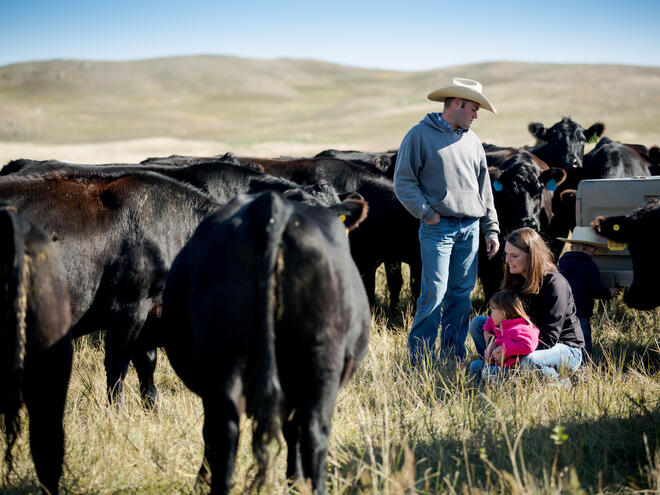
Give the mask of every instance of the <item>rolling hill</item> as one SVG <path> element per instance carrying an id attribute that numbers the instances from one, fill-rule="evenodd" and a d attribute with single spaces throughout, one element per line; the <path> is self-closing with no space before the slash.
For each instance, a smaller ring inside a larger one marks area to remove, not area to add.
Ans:
<path id="1" fill-rule="evenodd" d="M 533 140 L 526 127 L 531 120 L 550 125 L 566 114 L 587 126 L 598 120 L 606 124 L 606 134 L 613 139 L 650 145 L 660 144 L 660 67 L 535 64 L 500 62 L 461 66 L 421 72 L 400 72 L 361 69 L 309 60 L 259 60 L 220 56 L 192 56 L 125 62 L 102 62 L 57 60 L 0 66 L 0 164 L 17 157 L 44 158 L 94 162 L 131 161 L 149 155 L 178 153 L 205 154 L 229 151 L 254 155 L 311 154 L 329 147 L 374 150 L 395 149 L 406 131 L 429 111 L 441 110 L 441 105 L 427 100 L 425 95 L 458 75 L 482 81 L 486 94 L 499 110 L 498 116 L 483 110 L 473 128 L 483 141 L 506 145 L 532 144 Z"/>

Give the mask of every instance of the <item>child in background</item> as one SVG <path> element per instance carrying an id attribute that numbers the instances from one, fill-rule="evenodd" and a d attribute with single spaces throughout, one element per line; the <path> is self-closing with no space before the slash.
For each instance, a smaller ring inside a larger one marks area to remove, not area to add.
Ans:
<path id="1" fill-rule="evenodd" d="M 481 374 L 481 378 L 488 379 L 502 373 L 504 368 L 509 368 L 515 365 L 520 357 L 532 353 L 538 345 L 539 330 L 532 323 L 524 308 L 523 302 L 513 290 L 505 289 L 494 293 L 489 302 L 491 316 L 487 320 L 483 327 L 484 335 L 487 346 L 484 352 L 484 360 L 478 360 L 471 363 L 469 372 L 473 375 Z"/>
<path id="2" fill-rule="evenodd" d="M 607 241 L 596 234 L 591 227 L 574 227 L 571 238 L 557 238 L 571 244 L 571 250 L 560 257 L 558 264 L 558 270 L 568 281 L 571 287 L 576 306 L 577 315 L 581 325 L 585 340 L 584 352 L 590 357 L 592 353 L 592 335 L 590 319 L 593 313 L 594 299 L 610 299 L 618 293 L 619 289 L 614 288 L 610 289 L 602 284 L 599 269 L 593 259 L 594 253 L 607 250 Z"/>

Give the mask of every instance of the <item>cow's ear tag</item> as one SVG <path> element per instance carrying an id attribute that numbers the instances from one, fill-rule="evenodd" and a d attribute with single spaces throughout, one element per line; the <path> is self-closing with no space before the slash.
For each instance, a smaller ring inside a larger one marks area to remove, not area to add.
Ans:
<path id="1" fill-rule="evenodd" d="M 594 133 L 588 141 L 588 143 L 593 144 L 598 142 L 598 135 L 595 134 Z"/>
<path id="2" fill-rule="evenodd" d="M 341 215 L 340 213 L 339 218 L 342 222 L 345 222 L 346 220 L 346 216 L 342 214 Z"/>
<path id="3" fill-rule="evenodd" d="M 496 179 L 493 183 L 493 188 L 497 191 L 502 191 L 503 189 L 503 185 L 500 181 Z"/>
<path id="4" fill-rule="evenodd" d="M 608 244 L 607 245 L 609 250 L 614 251 L 621 251 L 625 249 L 626 249 L 627 245 L 626 243 L 621 243 L 608 240 Z"/>
<path id="5" fill-rule="evenodd" d="M 613 228 L 614 231 L 618 231 L 620 230 L 620 226 L 618 224 L 614 224 L 612 228 Z"/>
<path id="6" fill-rule="evenodd" d="M 551 191 L 555 191 L 557 187 L 557 183 L 555 179 L 553 177 L 551 180 L 547 182 L 545 186 L 546 190 Z"/>

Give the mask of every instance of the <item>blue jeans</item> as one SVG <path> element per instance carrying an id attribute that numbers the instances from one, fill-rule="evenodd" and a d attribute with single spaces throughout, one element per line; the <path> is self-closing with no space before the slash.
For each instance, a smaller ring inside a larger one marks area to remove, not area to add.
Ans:
<path id="1" fill-rule="evenodd" d="M 413 364 L 424 358 L 424 353 L 429 352 L 434 360 L 435 344 L 440 323 L 442 322 L 440 353 L 442 357 L 456 357 L 462 360 L 466 357 L 465 344 L 470 314 L 472 308 L 470 294 L 475 285 L 477 273 L 477 256 L 479 241 L 479 220 L 471 218 L 460 219 L 456 218 L 442 217 L 438 224 L 428 225 L 421 221 L 419 232 L 422 262 L 421 293 L 417 301 L 417 309 L 408 340 L 409 353 Z"/>
<path id="2" fill-rule="evenodd" d="M 560 377 L 559 368 L 566 368 L 572 371 L 577 370 L 582 362 L 582 348 L 572 347 L 562 343 L 558 343 L 548 349 L 540 349 L 535 351 L 528 355 L 521 357 L 518 366 L 523 369 L 535 369 L 541 371 L 545 377 L 551 380 L 555 380 Z M 469 329 L 470 334 L 473 340 L 478 354 L 482 357 L 486 347 L 486 345 L 483 334 L 483 326 L 487 318 L 484 316 L 477 316 L 470 322 Z M 474 375 L 481 373 L 485 365 L 484 361 L 480 360 L 470 364 L 470 373 Z"/>

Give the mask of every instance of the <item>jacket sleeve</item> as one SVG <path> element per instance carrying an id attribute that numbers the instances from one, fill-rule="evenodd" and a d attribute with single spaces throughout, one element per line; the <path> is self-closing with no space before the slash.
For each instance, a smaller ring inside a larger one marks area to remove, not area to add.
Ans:
<path id="1" fill-rule="evenodd" d="M 493 237 L 497 237 L 500 232 L 497 214 L 494 205 L 494 201 L 485 153 L 481 144 L 479 146 L 480 162 L 478 178 L 478 184 L 482 200 L 486 208 L 486 214 L 480 218 L 480 229 L 486 238 Z"/>
<path id="2" fill-rule="evenodd" d="M 430 219 L 435 213 L 423 194 L 420 187 L 419 176 L 420 167 L 422 166 L 421 148 L 418 141 L 420 138 L 413 127 L 404 138 L 398 151 L 394 175 L 394 189 L 396 197 L 401 203 L 415 218 L 422 219 Z"/>
<path id="3" fill-rule="evenodd" d="M 483 331 L 488 333 L 495 334 L 495 330 L 494 323 L 492 317 L 489 316 L 486 321 L 483 327 Z"/>
<path id="4" fill-rule="evenodd" d="M 609 288 L 603 285 L 600 278 L 600 273 L 596 264 L 593 261 L 584 265 L 584 278 L 586 289 L 590 297 L 597 299 L 611 299 L 612 297 Z"/>
<path id="5" fill-rule="evenodd" d="M 501 345 L 504 350 L 504 357 L 507 358 L 514 356 L 527 355 L 537 349 L 539 331 L 536 327 L 529 325 L 524 325 L 504 334 L 500 341 L 496 340 L 496 344 Z"/>

